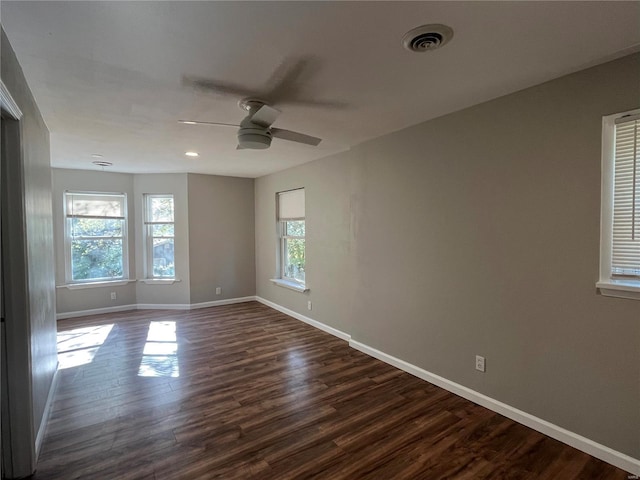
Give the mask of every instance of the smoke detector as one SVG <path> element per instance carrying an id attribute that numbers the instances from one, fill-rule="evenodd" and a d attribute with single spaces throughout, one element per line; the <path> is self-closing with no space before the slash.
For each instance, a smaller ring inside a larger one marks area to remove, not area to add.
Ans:
<path id="1" fill-rule="evenodd" d="M 430 24 L 414 28 L 404 35 L 402 41 L 404 48 L 410 51 L 421 53 L 435 50 L 446 44 L 453 36 L 453 30 L 448 26 L 440 24 Z"/>

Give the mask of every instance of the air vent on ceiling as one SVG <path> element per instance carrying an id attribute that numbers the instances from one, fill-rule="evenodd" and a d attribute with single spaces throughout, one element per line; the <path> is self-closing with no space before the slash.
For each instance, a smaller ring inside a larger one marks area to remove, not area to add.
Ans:
<path id="1" fill-rule="evenodd" d="M 96 160 L 91 162 L 94 163 L 92 164 L 102 167 L 108 167 L 113 165 L 113 163 L 111 162 L 100 160 Z"/>
<path id="2" fill-rule="evenodd" d="M 453 31 L 449 26 L 438 24 L 431 24 L 418 27 L 411 30 L 404 35 L 402 41 L 405 48 L 410 51 L 415 52 L 423 52 L 432 51 L 441 47 L 447 43 L 453 36 Z"/>

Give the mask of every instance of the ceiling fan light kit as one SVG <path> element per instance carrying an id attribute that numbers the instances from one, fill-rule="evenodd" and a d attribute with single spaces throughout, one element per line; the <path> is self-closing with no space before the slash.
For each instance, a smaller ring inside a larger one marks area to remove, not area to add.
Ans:
<path id="1" fill-rule="evenodd" d="M 237 149 L 267 149 L 271 145 L 272 137 L 271 133 L 268 130 L 248 127 L 241 127 L 239 130 L 237 135 L 238 145 Z"/>

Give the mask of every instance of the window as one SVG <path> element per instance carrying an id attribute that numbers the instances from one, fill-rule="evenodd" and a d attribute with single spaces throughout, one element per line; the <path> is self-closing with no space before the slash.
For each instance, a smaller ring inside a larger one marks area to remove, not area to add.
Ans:
<path id="1" fill-rule="evenodd" d="M 146 278 L 157 279 L 175 279 L 174 234 L 174 199 L 172 194 L 144 194 L 145 208 L 145 242 Z"/>
<path id="2" fill-rule="evenodd" d="M 298 189 L 285 192 L 277 193 L 277 215 L 279 238 L 279 276 L 281 280 L 298 290 L 304 290 L 305 279 L 305 189 Z"/>
<path id="3" fill-rule="evenodd" d="M 65 192 L 65 249 L 66 279 L 67 283 L 76 283 L 127 279 L 128 274 L 126 203 L 126 195 L 118 193 L 97 193 Z"/>
<path id="4" fill-rule="evenodd" d="M 604 117 L 603 122 L 601 252 L 599 289 L 605 295 L 640 299 L 640 109 L 635 111 Z"/>

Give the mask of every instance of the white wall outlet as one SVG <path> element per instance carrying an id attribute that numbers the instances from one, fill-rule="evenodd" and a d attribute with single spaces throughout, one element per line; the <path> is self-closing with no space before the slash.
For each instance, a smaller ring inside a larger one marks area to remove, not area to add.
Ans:
<path id="1" fill-rule="evenodd" d="M 310 299 L 307 303 L 307 306 L 308 310 L 312 310 L 312 302 Z"/>
<path id="2" fill-rule="evenodd" d="M 485 357 L 477 355 L 476 356 L 476 361 L 475 366 L 476 370 L 483 372 L 485 372 Z"/>
<path id="3" fill-rule="evenodd" d="M 117 296 L 116 292 L 111 292 L 110 295 L 111 300 L 116 300 Z"/>
<path id="4" fill-rule="evenodd" d="M 220 295 L 221 293 L 221 287 L 216 287 L 216 295 Z"/>

